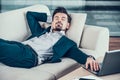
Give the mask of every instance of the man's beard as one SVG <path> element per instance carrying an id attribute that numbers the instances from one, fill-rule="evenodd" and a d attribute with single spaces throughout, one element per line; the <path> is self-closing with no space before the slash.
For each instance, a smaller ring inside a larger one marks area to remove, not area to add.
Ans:
<path id="1" fill-rule="evenodd" d="M 55 25 L 56 25 L 54 29 L 52 30 L 57 31 L 66 31 L 66 29 L 62 29 L 63 24 L 60 22 L 56 22 Z"/>
<path id="2" fill-rule="evenodd" d="M 55 27 L 55 31 L 61 31 L 62 30 L 62 26 L 58 25 Z"/>

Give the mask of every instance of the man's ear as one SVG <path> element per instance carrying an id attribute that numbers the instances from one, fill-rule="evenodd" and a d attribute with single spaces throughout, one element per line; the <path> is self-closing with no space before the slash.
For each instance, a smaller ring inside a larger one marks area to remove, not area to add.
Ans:
<path id="1" fill-rule="evenodd" d="M 70 27 L 70 23 L 67 23 L 67 29 L 71 28 Z"/>
<path id="2" fill-rule="evenodd" d="M 55 26 L 54 25 L 53 20 L 51 23 L 51 27 Z"/>

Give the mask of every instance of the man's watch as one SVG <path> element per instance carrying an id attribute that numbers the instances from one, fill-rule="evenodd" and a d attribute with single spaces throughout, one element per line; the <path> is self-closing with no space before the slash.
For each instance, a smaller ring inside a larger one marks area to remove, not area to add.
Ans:
<path id="1" fill-rule="evenodd" d="M 92 55 L 88 55 L 89 58 L 93 58 L 95 61 L 95 59 Z"/>

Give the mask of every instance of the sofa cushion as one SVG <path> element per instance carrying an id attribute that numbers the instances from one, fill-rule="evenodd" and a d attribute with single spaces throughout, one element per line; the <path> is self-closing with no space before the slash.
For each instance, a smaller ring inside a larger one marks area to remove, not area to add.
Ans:
<path id="1" fill-rule="evenodd" d="M 85 13 L 70 13 L 70 15 L 72 19 L 70 27 L 71 28 L 67 31 L 66 36 L 70 39 L 77 43 L 77 46 L 79 46 L 82 34 L 85 23 L 87 14 Z M 41 27 L 46 27 L 46 28 L 51 25 L 49 23 L 41 22 L 39 23 L 43 26 Z"/>
<path id="2" fill-rule="evenodd" d="M 71 13 L 70 15 L 72 19 L 70 29 L 67 31 L 66 36 L 78 44 L 76 45 L 79 46 L 82 34 L 85 23 L 87 14 L 83 13 Z"/>
<path id="3" fill-rule="evenodd" d="M 15 80 L 53 80 L 57 79 L 66 74 L 79 67 L 80 65 L 75 61 L 71 59 L 67 58 L 63 58 L 62 61 L 63 62 L 55 63 L 51 63 L 53 64 L 49 63 L 43 64 L 39 66 L 31 68 L 31 69 L 20 68 L 10 67 L 5 65 L 1 63 L 0 64 L 0 80 L 10 80 L 8 79 Z"/>
<path id="4" fill-rule="evenodd" d="M 10 67 L 0 63 L 0 80 L 54 80 L 57 78 L 55 76 L 47 71 L 45 71 L 37 69 L 34 69 L 30 68 L 32 69 L 18 68 Z"/>
<path id="5" fill-rule="evenodd" d="M 79 67 L 80 67 L 80 63 L 79 65 L 75 60 L 68 58 L 62 58 L 62 61 L 57 63 L 51 63 L 53 64 L 49 63 L 46 63 L 42 65 L 32 68 L 39 71 L 41 71 L 41 70 L 54 74 L 55 75 L 57 79 L 66 74 L 70 72 Z"/>

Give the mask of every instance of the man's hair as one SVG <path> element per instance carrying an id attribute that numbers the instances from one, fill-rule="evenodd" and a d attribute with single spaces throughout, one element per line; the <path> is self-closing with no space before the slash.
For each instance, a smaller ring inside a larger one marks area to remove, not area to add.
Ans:
<path id="1" fill-rule="evenodd" d="M 54 11 L 52 17 L 53 20 L 55 14 L 58 13 L 63 13 L 67 15 L 68 19 L 68 23 L 71 23 L 71 19 L 70 15 L 69 15 L 64 7 L 57 7 Z"/>

